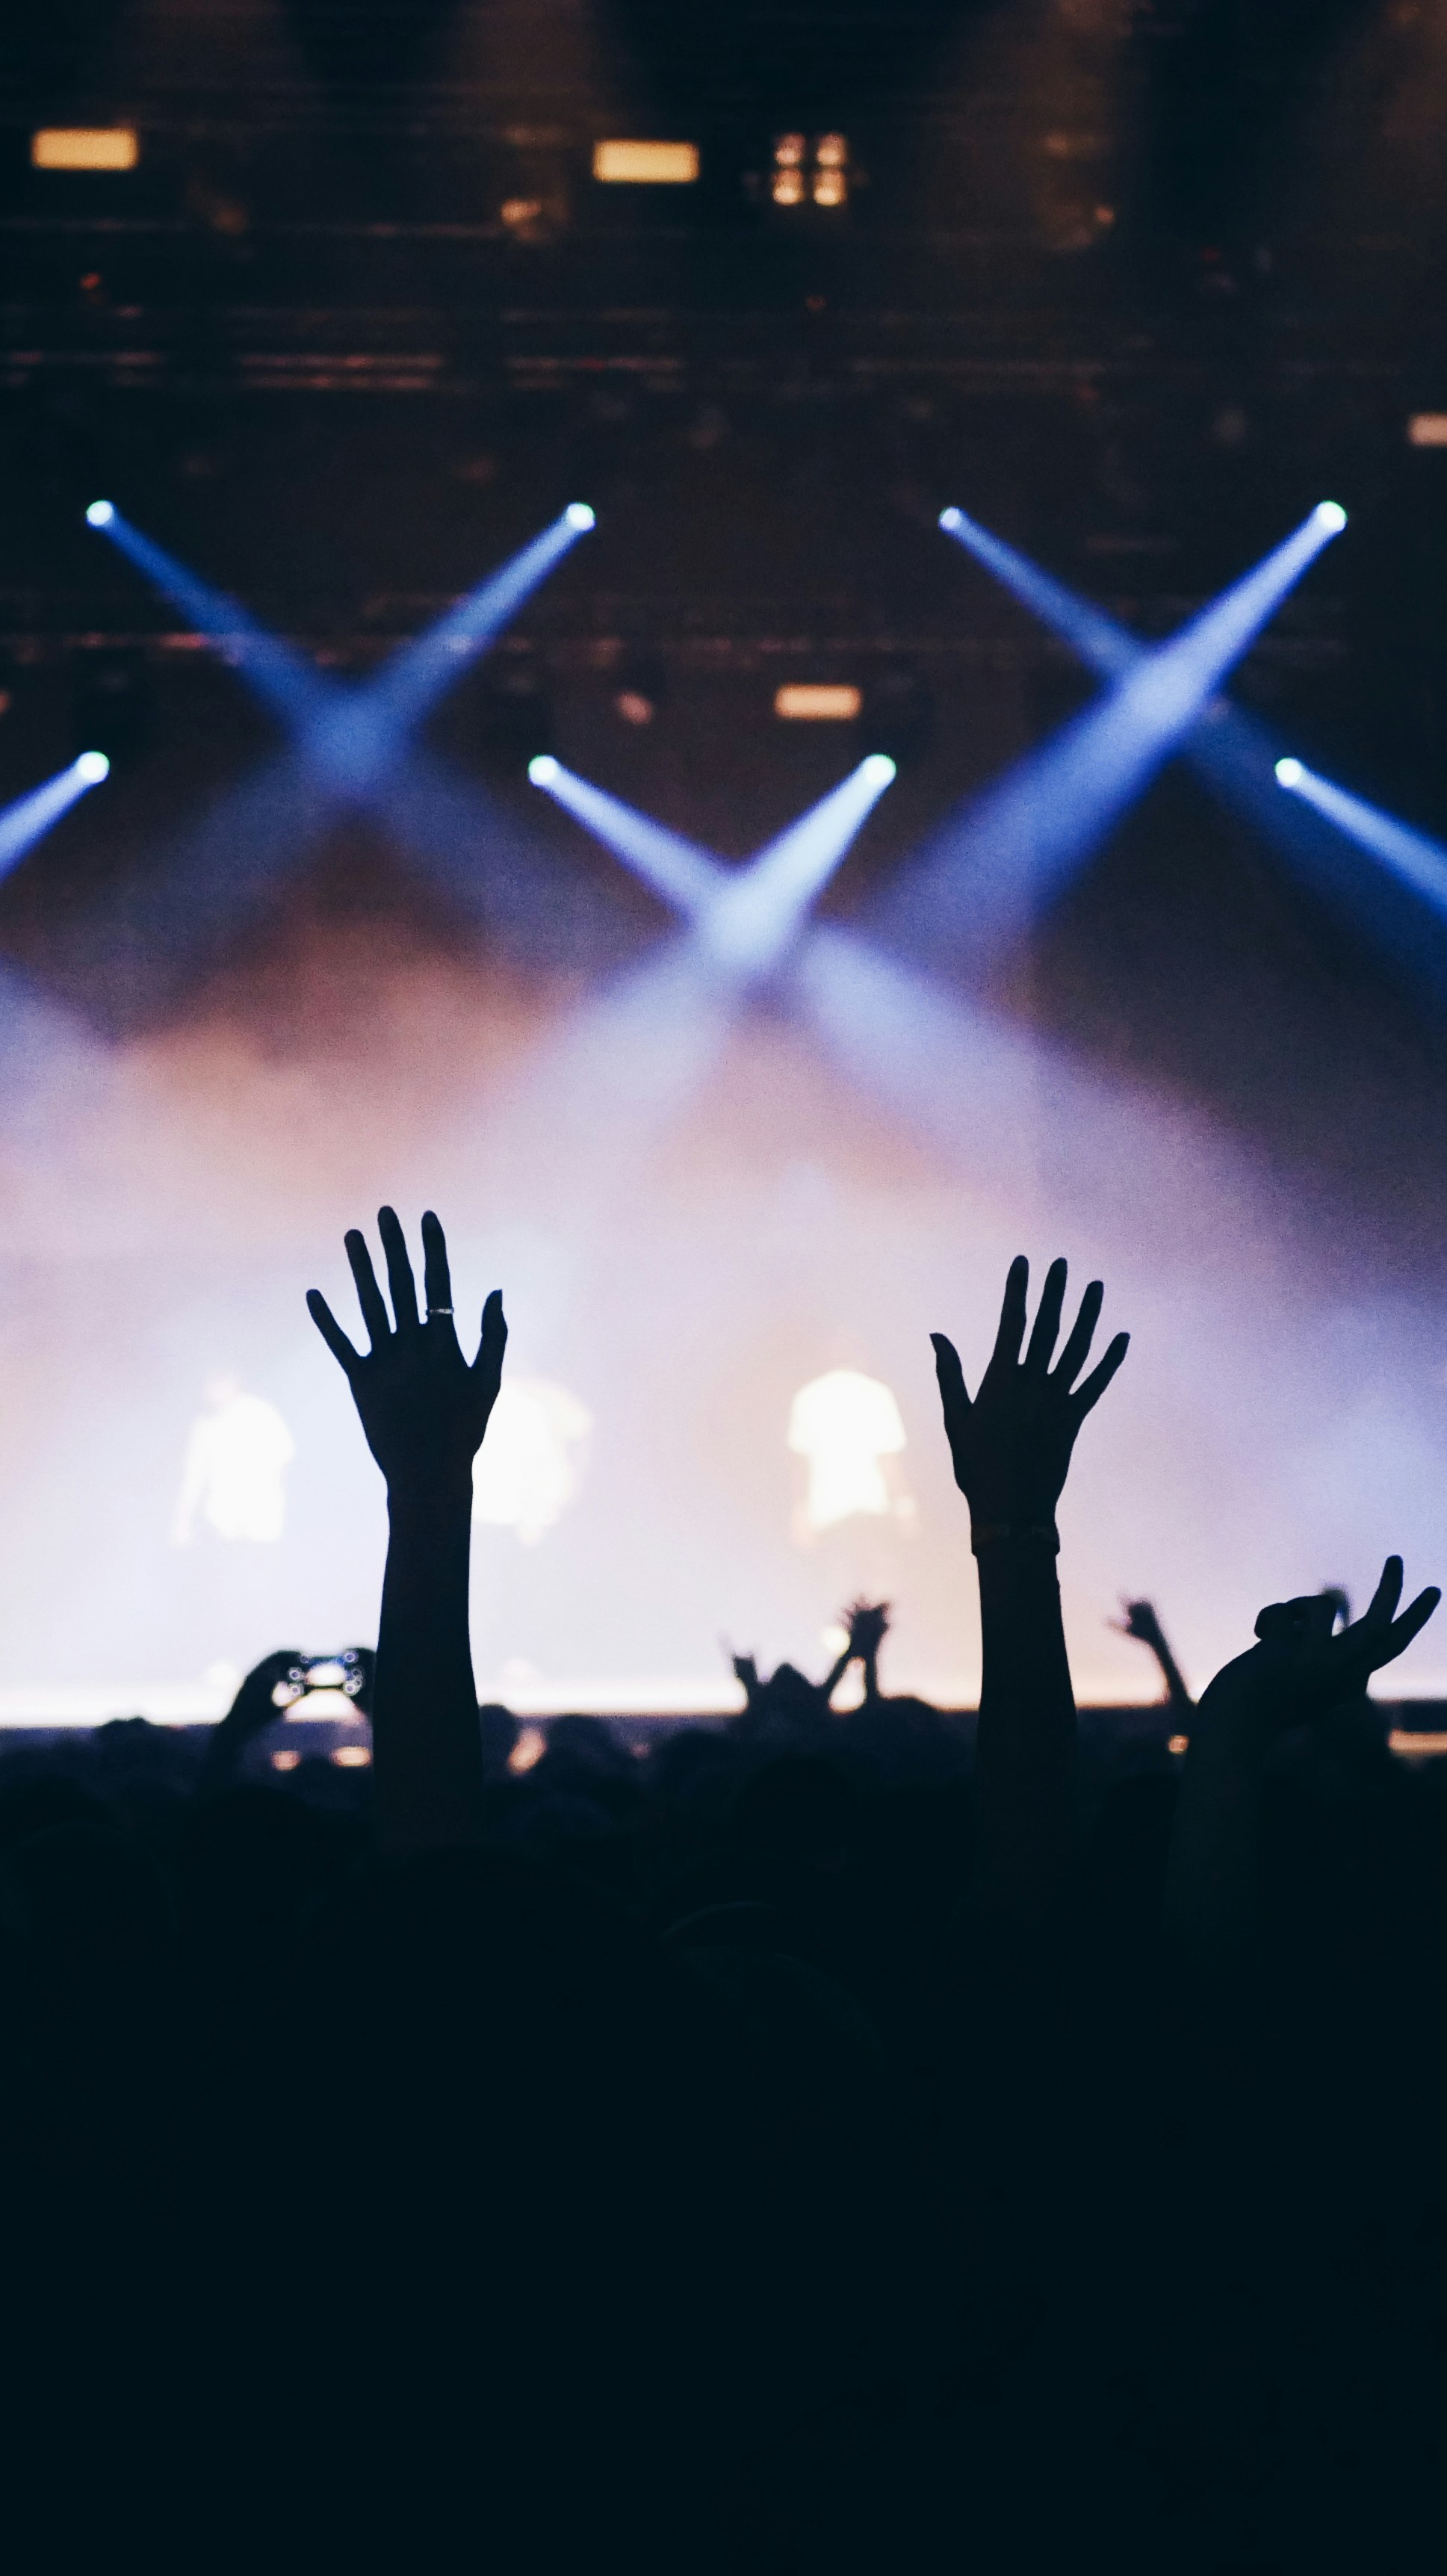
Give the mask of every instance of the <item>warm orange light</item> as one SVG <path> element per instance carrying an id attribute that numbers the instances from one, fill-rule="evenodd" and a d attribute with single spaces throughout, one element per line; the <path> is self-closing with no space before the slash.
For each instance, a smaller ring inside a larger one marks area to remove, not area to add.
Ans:
<path id="1" fill-rule="evenodd" d="M 139 158 L 139 136 L 132 127 L 39 129 L 31 134 L 31 165 L 37 169 L 82 171 L 124 171 L 136 168 Z"/>
<path id="2" fill-rule="evenodd" d="M 698 181 L 700 161 L 699 147 L 691 142 L 608 139 L 594 142 L 592 167 L 594 180 L 606 183 L 680 185 Z"/>
<path id="3" fill-rule="evenodd" d="M 862 699 L 860 688 L 849 684 L 787 683 L 777 689 L 774 701 L 775 716 L 789 720 L 847 722 L 855 721 L 860 714 Z"/>
<path id="4" fill-rule="evenodd" d="M 349 1769 L 369 1767 L 372 1761 L 372 1755 L 369 1748 L 359 1745 L 344 1745 L 333 1749 L 331 1760 L 335 1766 Z"/>

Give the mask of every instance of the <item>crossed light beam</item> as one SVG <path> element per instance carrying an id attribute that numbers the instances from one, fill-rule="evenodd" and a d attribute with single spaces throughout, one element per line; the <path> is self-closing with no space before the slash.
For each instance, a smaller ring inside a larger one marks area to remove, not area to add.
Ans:
<path id="1" fill-rule="evenodd" d="M 481 793 L 411 738 L 429 708 L 596 520 L 588 504 L 571 503 L 551 525 L 361 685 L 342 683 L 323 672 L 129 522 L 111 501 L 92 502 L 85 516 L 195 624 L 285 727 L 287 747 L 225 793 L 179 840 L 160 876 L 127 894 L 116 918 L 92 926 L 103 949 L 149 976 L 163 957 L 174 972 L 187 969 L 185 920 L 200 896 L 206 918 L 192 924 L 192 942 L 213 942 L 220 921 L 256 903 L 342 806 L 363 807 L 381 816 L 400 845 L 430 866 L 477 848 Z M 454 868 L 459 888 L 477 894 L 469 872 Z M 527 853 L 516 851 L 516 874 L 527 877 Z"/>
<path id="2" fill-rule="evenodd" d="M 1222 800 L 1272 842 L 1296 873 L 1354 918 L 1379 945 L 1417 976 L 1426 974 L 1447 992 L 1447 957 L 1423 942 L 1423 898 L 1437 922 L 1447 927 L 1447 852 L 1309 771 L 1262 721 L 1214 694 L 1176 747 Z M 1149 659 L 1151 650 L 1113 617 L 1080 596 L 956 507 L 941 513 L 940 525 L 1103 678 L 1119 683 Z M 1369 877 L 1353 858 L 1358 847 L 1382 862 L 1385 873 Z"/>
<path id="3" fill-rule="evenodd" d="M 102 752 L 85 750 L 68 766 L 0 812 L 0 876 L 5 875 L 72 805 L 109 775 L 110 762 Z"/>
<path id="4" fill-rule="evenodd" d="M 429 629 L 397 652 L 370 684 L 349 687 L 328 677 L 286 643 L 267 632 L 233 599 L 206 583 L 125 519 L 111 502 L 98 499 L 86 511 L 87 523 L 104 534 L 223 651 L 227 659 L 285 722 L 306 757 L 341 793 L 364 796 L 404 751 L 410 732 L 466 665 L 485 649 L 515 611 L 597 519 L 588 504 L 571 503 L 543 533 L 473 589 Z"/>
<path id="5" fill-rule="evenodd" d="M 1347 524 L 1341 505 L 1323 501 L 1281 545 L 1165 643 L 1149 649 L 1099 613 L 1088 611 L 954 508 L 942 512 L 940 525 L 1000 574 L 1037 613 L 1059 622 L 1070 608 L 1069 640 L 1113 685 L 987 792 L 900 882 L 891 902 L 892 916 L 927 924 L 930 937 L 966 940 L 976 968 L 1048 903 L 1182 741 L 1194 733 L 1222 682 L 1320 552 Z"/>
<path id="6" fill-rule="evenodd" d="M 897 774 L 893 760 L 878 752 L 865 757 L 840 785 L 773 840 L 741 871 L 662 827 L 545 755 L 529 763 L 529 779 L 571 812 L 692 923 L 698 958 L 726 981 L 746 983 L 773 971 L 790 948 L 810 907 L 839 864 L 867 816 Z"/>
<path id="7" fill-rule="evenodd" d="M 585 1200 L 610 1220 L 647 1137 L 685 1105 L 720 1048 L 739 998 L 766 967 L 756 946 L 747 972 L 726 964 L 732 942 L 713 936 L 753 886 L 774 923 L 768 946 L 781 990 L 849 1081 L 960 1173 L 1013 1206 L 1036 1159 L 1041 1131 L 1068 1142 L 1052 1164 L 1052 1186 L 1088 1234 L 1147 1189 L 1185 1263 L 1203 1276 L 1233 1183 L 1213 1170 L 1210 1143 L 1172 1111 L 1099 1079 L 1033 1032 L 1018 1030 L 847 928 L 806 919 L 812 895 L 782 894 L 782 878 L 763 873 L 817 832 L 814 893 L 827 878 L 825 828 L 843 853 L 847 794 L 883 793 L 884 762 L 870 781 L 856 772 L 742 871 L 545 758 L 530 774 L 681 916 L 688 930 L 583 1007 L 541 1051 L 510 1108 L 522 1112 L 522 1161 L 538 1135 L 567 1148 L 569 1212 Z"/>

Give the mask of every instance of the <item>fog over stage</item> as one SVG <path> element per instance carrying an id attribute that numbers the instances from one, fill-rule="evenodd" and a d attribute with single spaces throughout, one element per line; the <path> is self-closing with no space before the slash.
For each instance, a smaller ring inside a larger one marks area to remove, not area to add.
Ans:
<path id="1" fill-rule="evenodd" d="M 373 1639 L 385 1527 L 380 1480 L 302 1298 L 315 1285 L 354 1322 L 341 1234 L 393 1200 L 412 1234 L 424 1205 L 444 1217 L 464 1341 L 494 1284 L 507 1298 L 512 1426 L 474 1534 L 473 1638 L 479 1691 L 523 1710 L 713 1711 L 737 1704 L 729 1649 L 823 1667 L 822 1633 L 857 1592 L 894 1601 L 888 1685 L 969 1703 L 979 1680 L 966 1513 L 949 1476 L 927 1333 L 949 1330 L 973 1382 L 988 1352 L 1008 1257 L 1069 1255 L 1074 1282 L 1107 1281 L 1103 1334 L 1130 1328 L 1129 1362 L 1081 1446 L 1063 1514 L 1067 1626 L 1082 1700 L 1151 1696 L 1149 1659 L 1109 1628 L 1123 1591 L 1156 1599 L 1193 1684 L 1242 1644 L 1262 1598 L 1339 1580 L 1362 1596 L 1391 1545 L 1424 1577 L 1438 1566 L 1447 1430 L 1440 1309 L 1382 1282 L 1369 1211 L 1327 1210 L 1272 1172 L 1253 1141 L 1158 1081 L 1109 1073 L 1003 1004 L 938 1000 L 892 1026 L 896 969 L 850 932 L 823 932 L 789 977 L 702 1027 L 666 929 L 609 972 L 551 975 L 483 958 L 394 901 L 385 916 L 295 915 L 285 934 L 204 982 L 162 1030 L 110 1040 L 12 973 L 8 1080 L 0 1107 L 6 1432 L 0 1452 L 0 1540 L 6 1595 L 0 1713 L 8 1723 L 219 1713 L 234 1671 L 281 1641 L 318 1651 Z M 269 1471 L 285 1494 L 280 1535 L 220 1535 L 195 1492 L 186 1544 L 175 1543 L 188 1448 L 224 1377 L 284 1428 Z M 889 1390 L 905 1445 L 866 1430 L 886 1504 L 813 1527 L 799 1391 L 841 1369 Z M 1392 1680 L 1405 1694 L 1447 1688 L 1431 1629 Z"/>

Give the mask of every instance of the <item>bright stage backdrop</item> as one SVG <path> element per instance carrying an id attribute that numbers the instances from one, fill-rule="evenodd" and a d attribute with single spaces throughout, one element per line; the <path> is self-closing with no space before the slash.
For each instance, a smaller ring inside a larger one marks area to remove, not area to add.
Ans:
<path id="1" fill-rule="evenodd" d="M 524 976 L 447 953 L 402 922 L 317 922 L 265 962 L 210 981 L 163 1033 L 108 1044 L 13 979 L 0 1110 L 2 1718 L 9 1723 L 219 1713 L 237 1671 L 279 1642 L 318 1651 L 373 1639 L 385 1533 L 380 1488 L 341 1380 L 302 1305 L 313 1284 L 348 1313 L 342 1230 L 393 1198 L 411 1231 L 428 1204 L 447 1224 L 461 1329 L 500 1284 L 512 1327 L 505 1398 L 482 1472 L 475 1548 L 474 1649 L 479 1690 L 525 1712 L 718 1710 L 738 1704 L 729 1650 L 821 1668 L 838 1608 L 861 1590 L 896 1604 L 886 1680 L 958 1704 L 977 1691 L 978 1647 L 965 1510 L 949 1479 L 926 1335 L 945 1327 L 979 1373 L 1010 1254 L 1070 1255 L 1076 1287 L 1106 1278 L 1105 1330 L 1132 1330 L 1129 1363 L 1084 1435 L 1063 1514 L 1067 1625 L 1083 1698 L 1151 1697 L 1149 1661 L 1109 1627 L 1123 1593 L 1154 1597 L 1194 1684 L 1248 1639 L 1260 1600 L 1338 1580 L 1363 1599 L 1389 1547 L 1405 1552 L 1410 1586 L 1442 1576 L 1447 1411 L 1442 1324 L 1434 1303 L 1353 1285 L 1353 1225 L 1308 1213 L 1244 1145 L 1151 1088 L 1104 1077 L 997 1014 L 955 1015 L 923 1061 L 879 1043 L 877 991 L 836 978 L 820 1015 L 755 999 L 702 1046 L 645 960 L 608 982 Z M 1431 1630 L 1391 1679 L 1402 1691 L 1447 1689 L 1447 1644 Z"/>

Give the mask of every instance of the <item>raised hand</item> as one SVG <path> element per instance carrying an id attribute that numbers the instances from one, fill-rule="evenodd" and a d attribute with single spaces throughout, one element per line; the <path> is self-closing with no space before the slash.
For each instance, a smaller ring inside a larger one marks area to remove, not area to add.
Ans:
<path id="1" fill-rule="evenodd" d="M 430 1210 L 422 1218 L 425 1315 L 419 1315 L 414 1276 L 401 1224 L 391 1207 L 383 1207 L 378 1218 L 393 1310 L 390 1320 L 363 1234 L 349 1230 L 345 1245 L 371 1347 L 364 1355 L 355 1349 L 318 1290 L 308 1291 L 307 1306 L 325 1341 L 347 1376 L 369 1447 L 391 1489 L 470 1490 L 471 1468 L 498 1393 L 507 1335 L 500 1292 L 490 1293 L 483 1311 L 480 1346 L 469 1364 L 455 1330 L 449 1269 L 443 1227 Z"/>
<path id="2" fill-rule="evenodd" d="M 1362 1694 L 1372 1673 L 1399 1657 L 1425 1626 L 1441 1600 L 1440 1588 L 1430 1585 L 1398 1615 L 1404 1572 L 1401 1558 L 1388 1557 L 1375 1595 L 1361 1619 L 1336 1631 L 1335 1624 L 1343 1596 L 1335 1589 L 1266 1607 L 1256 1621 L 1257 1645 L 1225 1667 L 1209 1688 L 1208 1699 L 1229 1692 L 1256 1700 L 1281 1726 L 1307 1722 Z"/>
<path id="3" fill-rule="evenodd" d="M 1028 1261 L 1020 1255 L 1009 1268 L 995 1348 L 973 1401 L 969 1396 L 957 1350 L 943 1334 L 931 1335 L 945 1422 L 957 1483 L 970 1504 L 975 1549 L 998 1537 L 1032 1535 L 1054 1538 L 1054 1514 L 1081 1423 L 1102 1395 L 1127 1354 L 1129 1335 L 1118 1334 L 1095 1369 L 1077 1385 L 1089 1354 L 1105 1291 L 1099 1281 L 1087 1286 L 1076 1321 L 1052 1369 L 1067 1284 L 1067 1262 L 1057 1259 L 1048 1270 L 1034 1327 L 1022 1360 L 1027 1315 Z"/>
<path id="4" fill-rule="evenodd" d="M 888 1603 L 870 1605 L 861 1599 L 851 1604 L 844 1616 L 850 1658 L 868 1660 L 877 1656 L 890 1623 Z"/>

